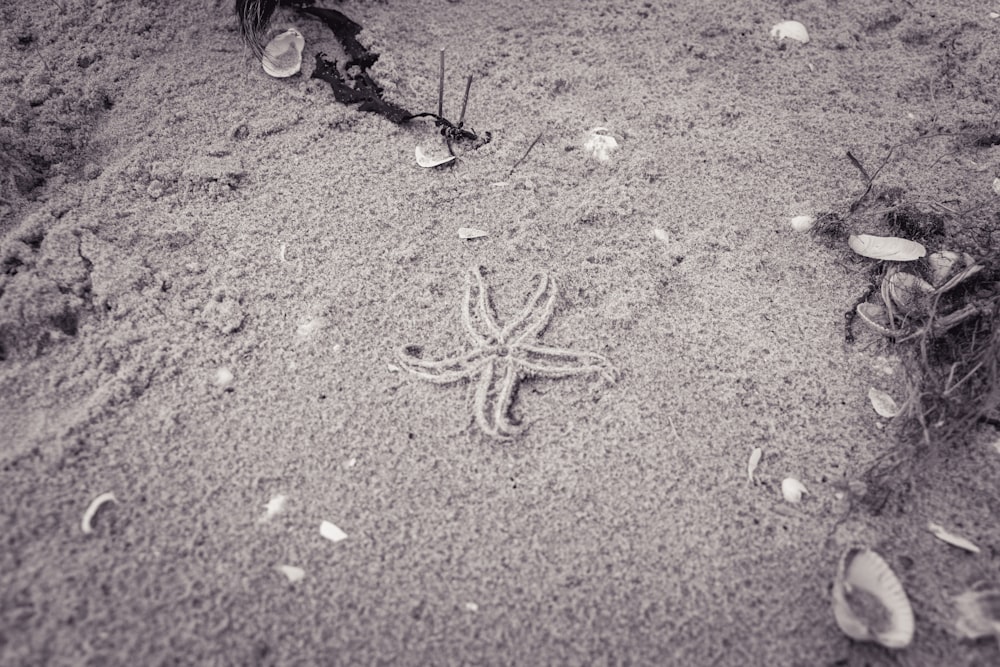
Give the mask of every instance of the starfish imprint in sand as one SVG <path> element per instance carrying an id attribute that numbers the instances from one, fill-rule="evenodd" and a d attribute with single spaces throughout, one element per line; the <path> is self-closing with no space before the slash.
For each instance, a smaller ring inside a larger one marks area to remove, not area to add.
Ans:
<path id="1" fill-rule="evenodd" d="M 398 350 L 398 357 L 404 369 L 425 380 L 440 384 L 447 384 L 465 380 L 476 380 L 474 403 L 475 420 L 485 434 L 499 439 L 520 433 L 523 427 L 511 421 L 510 412 L 520 381 L 527 377 L 561 378 L 598 373 L 612 383 L 615 378 L 615 370 L 609 361 L 599 354 L 543 345 L 538 339 L 551 320 L 556 296 L 556 283 L 544 272 L 537 276 L 537 286 L 521 312 L 503 326 L 499 324 L 492 310 L 481 267 L 474 267 L 468 271 L 462 313 L 462 323 L 474 346 L 470 351 L 439 359 L 423 359 L 420 346 L 404 346 Z"/>

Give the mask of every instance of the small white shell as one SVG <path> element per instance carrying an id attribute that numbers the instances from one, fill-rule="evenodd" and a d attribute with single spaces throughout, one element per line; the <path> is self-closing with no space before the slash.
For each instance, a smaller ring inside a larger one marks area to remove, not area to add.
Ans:
<path id="1" fill-rule="evenodd" d="M 488 236 L 488 232 L 483 230 L 465 227 L 460 227 L 458 230 L 458 237 L 461 239 L 473 239 Z"/>
<path id="2" fill-rule="evenodd" d="M 748 479 L 751 484 L 755 483 L 754 473 L 762 457 L 762 449 L 759 447 L 755 447 L 752 451 L 749 460 L 747 469 Z"/>
<path id="3" fill-rule="evenodd" d="M 927 527 L 934 535 L 938 539 L 951 545 L 975 554 L 980 553 L 980 548 L 967 539 L 953 534 L 944 529 L 942 526 L 933 522 L 928 522 Z"/>
<path id="4" fill-rule="evenodd" d="M 850 547 L 845 552 L 840 561 L 833 588 L 833 610 L 838 626 L 847 636 L 860 641 L 874 641 L 889 648 L 904 648 L 911 643 L 914 632 L 914 615 L 907 596 L 899 580 L 885 561 L 876 553 L 866 548 Z"/>
<path id="5" fill-rule="evenodd" d="M 619 144 L 615 138 L 609 134 L 607 128 L 601 127 L 594 127 L 589 133 L 583 147 L 585 152 L 591 157 L 602 163 L 610 160 L 611 154 L 619 148 Z"/>
<path id="6" fill-rule="evenodd" d="M 343 540 L 347 538 L 347 534 L 336 525 L 328 521 L 322 521 L 320 528 L 320 532 L 323 537 L 335 543 Z"/>
<path id="7" fill-rule="evenodd" d="M 800 215 L 792 218 L 790 222 L 791 226 L 794 231 L 802 232 L 810 230 L 815 225 L 817 220 L 815 216 L 807 215 Z"/>
<path id="8" fill-rule="evenodd" d="M 858 235 L 851 234 L 849 238 L 849 247 L 860 255 L 871 258 L 898 261 L 910 261 L 926 256 L 926 250 L 922 244 L 912 241 L 896 237 L 882 237 L 864 234 Z"/>
<path id="9" fill-rule="evenodd" d="M 106 492 L 93 499 L 84 512 L 81 524 L 81 529 L 83 533 L 88 534 L 92 532 L 92 521 L 97 512 L 103 504 L 110 502 L 117 502 L 115 495 L 111 492 Z"/>
<path id="10" fill-rule="evenodd" d="M 434 158 L 427 155 L 419 145 L 415 149 L 415 155 L 416 161 L 420 167 L 427 168 L 432 168 L 441 166 L 453 162 L 457 157 L 453 155 L 450 155 L 438 158 Z"/>
<path id="11" fill-rule="evenodd" d="M 996 195 L 1000 195 L 1000 177 L 996 178 L 992 182 L 992 189 Z"/>
<path id="12" fill-rule="evenodd" d="M 265 514 L 262 520 L 266 521 L 284 511 L 288 497 L 279 494 L 272 497 L 268 502 L 266 506 Z"/>
<path id="13" fill-rule="evenodd" d="M 904 313 L 912 314 L 924 312 L 924 298 L 934 292 L 934 287 L 922 279 L 910 273 L 898 271 L 888 276 L 888 292 L 894 304 Z"/>
<path id="14" fill-rule="evenodd" d="M 301 568 L 289 565 L 280 565 L 274 568 L 286 576 L 289 582 L 294 583 L 302 580 L 305 576 L 305 571 Z"/>
<path id="15" fill-rule="evenodd" d="M 653 233 L 654 238 L 662 243 L 669 244 L 669 233 L 665 230 L 661 228 L 654 228 Z"/>
<path id="16" fill-rule="evenodd" d="M 809 40 L 808 32 L 803 24 L 797 21 L 783 21 L 773 26 L 770 31 L 770 36 L 778 41 L 782 41 L 786 38 L 794 40 L 806 44 Z"/>
<path id="17" fill-rule="evenodd" d="M 892 335 L 893 333 L 889 326 L 889 322 L 888 315 L 883 305 L 869 302 L 860 303 L 856 308 L 856 314 L 874 330 L 884 335 Z"/>
<path id="18" fill-rule="evenodd" d="M 883 417 L 890 418 L 896 417 L 901 412 L 894 399 L 886 392 L 872 387 L 868 393 L 868 397 L 876 413 Z"/>
<path id="19" fill-rule="evenodd" d="M 973 640 L 993 635 L 1000 641 L 1000 589 L 994 584 L 987 582 L 976 582 L 971 589 L 955 597 L 954 602 L 959 617 L 956 621 L 956 628 L 959 634 L 965 638 Z"/>
<path id="20" fill-rule="evenodd" d="M 226 367 L 221 367 L 216 370 L 214 381 L 215 385 L 222 388 L 228 387 L 234 381 L 234 374 Z"/>
<path id="21" fill-rule="evenodd" d="M 262 67 L 267 74 L 276 78 L 287 78 L 299 72 L 302 64 L 302 53 L 304 46 L 304 38 L 296 29 L 289 29 L 275 37 L 265 47 L 262 59 Z"/>
<path id="22" fill-rule="evenodd" d="M 782 493 L 786 501 L 792 503 L 797 503 L 801 501 L 802 495 L 808 493 L 806 487 L 797 478 L 787 477 L 782 482 Z"/>

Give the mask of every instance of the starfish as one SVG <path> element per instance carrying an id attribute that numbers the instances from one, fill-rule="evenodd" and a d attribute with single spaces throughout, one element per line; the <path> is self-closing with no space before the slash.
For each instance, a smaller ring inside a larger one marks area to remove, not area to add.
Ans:
<path id="1" fill-rule="evenodd" d="M 612 383 L 615 378 L 614 368 L 606 358 L 599 354 L 543 345 L 538 339 L 551 320 L 556 296 L 556 283 L 545 273 L 537 274 L 537 287 L 519 314 L 501 327 L 492 311 L 481 265 L 467 271 L 462 313 L 463 326 L 472 342 L 472 350 L 439 359 L 423 359 L 420 346 L 403 346 L 398 351 L 398 357 L 404 369 L 422 379 L 439 384 L 448 384 L 464 380 L 476 382 L 474 401 L 475 420 L 483 432 L 492 437 L 505 438 L 518 434 L 524 428 L 511 421 L 510 410 L 521 380 L 528 377 L 561 378 L 598 373 Z"/>

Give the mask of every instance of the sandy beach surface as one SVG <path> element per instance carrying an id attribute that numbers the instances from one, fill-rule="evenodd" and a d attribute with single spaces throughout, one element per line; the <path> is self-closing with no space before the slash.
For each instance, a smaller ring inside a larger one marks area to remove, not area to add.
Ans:
<path id="1" fill-rule="evenodd" d="M 311 77 L 318 52 L 343 61 L 341 46 L 323 23 L 280 10 L 271 27 L 297 27 L 306 40 L 302 73 L 271 79 L 240 41 L 231 2 L 57 0 L 0 5 L 0 267 L 0 665 L 1000 665 L 998 641 L 961 638 L 952 599 L 978 580 L 1000 582 L 1000 445 L 989 430 L 941 456 L 875 510 L 858 502 L 865 472 L 897 442 L 892 422 L 872 411 L 870 387 L 904 398 L 906 382 L 893 346 L 861 325 L 845 340 L 845 315 L 865 292 L 874 261 L 789 226 L 791 217 L 845 209 L 866 187 L 847 152 L 912 202 L 973 212 L 947 229 L 950 241 L 981 257 L 1000 247 L 1000 137 L 1000 54 L 1000 4 L 986 2 L 645 2 L 626 0 L 325 2 L 364 26 L 360 41 L 381 56 L 370 72 L 388 99 L 413 112 L 437 111 L 439 49 L 446 49 L 444 116 L 458 118 L 466 76 L 473 76 L 465 124 L 493 140 L 477 149 L 459 142 L 450 168 L 422 169 L 413 158 L 417 146 L 438 157 L 448 150 L 429 119 L 398 125 L 335 100 L 329 84 Z M 905 586 L 917 618 L 914 642 L 902 651 L 850 640 L 833 619 L 830 588 L 842 551 L 861 544 L 881 554 Z M 810 42 L 776 41 L 768 32 L 783 19 L 803 22 Z M 975 555 L 934 538 L 929 520 L 979 545 Z M 585 147 L 594 127 L 618 144 L 603 162 Z M 783 500 L 781 482 L 799 478 L 808 492 L 799 504 Z M 99 506 L 83 531 L 87 505 L 106 492 L 116 498 Z M 763 452 L 751 484 L 747 461 L 756 446 Z M 458 228 L 482 229 L 485 237 L 460 239 Z M 880 233 L 874 216 L 853 231 Z"/>

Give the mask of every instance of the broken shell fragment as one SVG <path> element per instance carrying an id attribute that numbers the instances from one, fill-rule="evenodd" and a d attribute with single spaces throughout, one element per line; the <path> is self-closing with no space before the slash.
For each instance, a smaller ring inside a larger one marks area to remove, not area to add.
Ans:
<path id="1" fill-rule="evenodd" d="M 931 282 L 935 287 L 939 287 L 945 282 L 952 271 L 962 261 L 962 257 L 959 253 L 952 251 L 945 250 L 932 253 L 926 258 L 931 271 Z"/>
<path id="2" fill-rule="evenodd" d="M 897 261 L 911 261 L 926 256 L 926 248 L 920 243 L 896 237 L 882 237 L 864 234 L 856 235 L 851 234 L 848 241 L 850 247 L 854 252 L 869 258 Z"/>
<path id="3" fill-rule="evenodd" d="M 267 74 L 276 78 L 287 78 L 299 72 L 301 68 L 304 38 L 296 29 L 289 29 L 275 37 L 265 47 L 262 59 L 262 67 Z"/>
<path id="4" fill-rule="evenodd" d="M 473 239 L 488 236 L 488 232 L 486 231 L 473 228 L 462 227 L 458 229 L 458 237 L 461 239 Z"/>
<path id="5" fill-rule="evenodd" d="M 896 417 L 901 412 L 893 397 L 886 392 L 872 387 L 868 393 L 868 397 L 876 413 L 883 417 L 890 418 Z"/>
<path id="6" fill-rule="evenodd" d="M 789 477 L 782 480 L 782 493 L 786 501 L 792 503 L 797 503 L 801 501 L 802 495 L 808 493 L 805 486 L 796 478 Z"/>
<path id="7" fill-rule="evenodd" d="M 748 463 L 747 473 L 748 475 L 748 480 L 752 485 L 755 481 L 754 474 L 762 457 L 762 449 L 759 447 L 755 447 L 752 451 Z"/>
<path id="8" fill-rule="evenodd" d="M 906 272 L 898 271 L 888 276 L 888 292 L 893 302 L 903 313 L 910 314 L 925 312 L 925 297 L 933 293 L 935 289 L 931 284 L 916 276 Z"/>
<path id="9" fill-rule="evenodd" d="M 847 549 L 840 560 L 833 588 L 833 610 L 838 626 L 847 636 L 859 641 L 873 641 L 889 648 L 904 648 L 911 643 L 914 632 L 914 616 L 909 600 L 899 580 L 885 561 L 876 553 L 866 548 L 852 547 Z"/>
<path id="10" fill-rule="evenodd" d="M 773 26 L 770 31 L 770 36 L 780 42 L 786 38 L 806 44 L 809 40 L 808 32 L 803 24 L 797 21 L 790 21 L 781 22 Z"/>
<path id="11" fill-rule="evenodd" d="M 328 521 L 322 521 L 320 528 L 320 532 L 323 537 L 335 543 L 343 540 L 347 538 L 347 534 L 336 525 Z"/>
<path id="12" fill-rule="evenodd" d="M 933 522 L 928 522 L 927 526 L 929 531 L 933 533 L 936 538 L 951 545 L 969 552 L 976 554 L 980 553 L 980 548 L 967 539 L 953 534 L 944 529 L 942 526 Z"/>
<path id="13" fill-rule="evenodd" d="M 420 146 L 417 146 L 415 150 L 415 157 L 419 166 L 425 168 L 432 168 L 441 166 L 452 162 L 457 158 L 453 155 L 450 155 L 438 158 L 435 158 L 427 155 Z"/>
<path id="14" fill-rule="evenodd" d="M 88 534 L 93 531 L 92 522 L 94 517 L 102 505 L 109 502 L 117 502 L 115 495 L 111 492 L 107 492 L 99 495 L 93 499 L 84 512 L 81 524 L 81 529 L 83 533 Z"/>
<path id="15" fill-rule="evenodd" d="M 611 154 L 620 147 L 616 139 L 608 133 L 609 129 L 602 127 L 594 127 L 589 133 L 583 147 L 585 152 L 591 157 L 602 163 L 610 160 Z"/>
<path id="16" fill-rule="evenodd" d="M 956 629 L 962 637 L 973 640 L 994 635 L 1000 642 L 1000 587 L 990 582 L 980 581 L 973 585 L 971 589 L 955 597 L 954 602 L 958 615 L 956 622 Z"/>
<path id="17" fill-rule="evenodd" d="M 289 565 L 278 565 L 275 569 L 285 575 L 290 583 L 295 583 L 302 580 L 305 576 L 305 571 L 301 568 Z"/>

